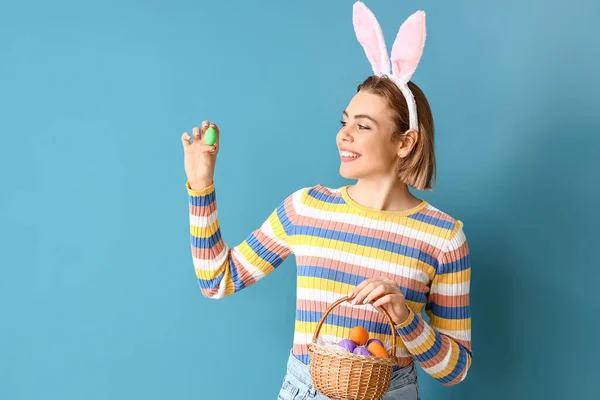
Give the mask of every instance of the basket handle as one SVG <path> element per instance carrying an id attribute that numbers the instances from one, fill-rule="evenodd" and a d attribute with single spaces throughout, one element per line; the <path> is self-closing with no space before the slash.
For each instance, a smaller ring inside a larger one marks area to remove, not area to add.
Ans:
<path id="1" fill-rule="evenodd" d="M 333 303 L 329 307 L 324 313 L 321 318 L 317 326 L 312 339 L 313 343 L 317 343 L 317 338 L 320 332 L 322 326 L 328 314 L 336 307 L 340 304 L 349 299 L 348 296 L 344 296 Z M 389 314 L 385 309 L 380 306 L 376 307 L 376 309 L 384 314 L 388 321 L 390 325 L 392 333 L 393 343 L 392 350 L 391 354 L 389 358 L 396 358 L 397 348 L 397 336 L 396 331 L 393 320 Z"/>

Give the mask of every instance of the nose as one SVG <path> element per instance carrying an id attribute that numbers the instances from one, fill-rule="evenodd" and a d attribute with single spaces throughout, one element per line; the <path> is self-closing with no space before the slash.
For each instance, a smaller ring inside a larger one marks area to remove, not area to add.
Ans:
<path id="1" fill-rule="evenodd" d="M 352 143 L 353 141 L 353 137 L 351 134 L 350 130 L 345 128 L 342 128 L 339 134 L 340 135 L 340 139 L 343 141 Z"/>

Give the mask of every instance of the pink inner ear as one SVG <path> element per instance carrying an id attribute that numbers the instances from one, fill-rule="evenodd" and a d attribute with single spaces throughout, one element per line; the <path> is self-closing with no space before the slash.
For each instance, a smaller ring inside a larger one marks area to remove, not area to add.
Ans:
<path id="1" fill-rule="evenodd" d="M 371 65 L 373 70 L 376 75 L 389 74 L 390 68 L 390 62 L 383 34 L 380 26 L 374 14 L 361 2 L 355 2 L 353 8 L 353 23 L 357 39 L 362 46 Z"/>
<path id="2" fill-rule="evenodd" d="M 390 59 L 391 59 L 393 74 L 402 81 L 408 82 L 415 71 L 418 65 L 422 55 L 426 37 L 425 13 L 422 11 L 417 11 L 406 20 L 400 28 L 393 46 Z"/>

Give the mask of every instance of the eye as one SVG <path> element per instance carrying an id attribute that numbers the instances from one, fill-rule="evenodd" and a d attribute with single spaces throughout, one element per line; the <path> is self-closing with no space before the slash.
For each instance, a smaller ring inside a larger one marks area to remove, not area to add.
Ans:
<path id="1" fill-rule="evenodd" d="M 366 126 L 362 125 L 358 124 L 360 125 L 358 125 L 359 129 L 369 130 L 370 128 Z"/>
<path id="2" fill-rule="evenodd" d="M 346 126 L 346 122 L 342 120 L 340 120 L 340 122 L 342 126 Z"/>

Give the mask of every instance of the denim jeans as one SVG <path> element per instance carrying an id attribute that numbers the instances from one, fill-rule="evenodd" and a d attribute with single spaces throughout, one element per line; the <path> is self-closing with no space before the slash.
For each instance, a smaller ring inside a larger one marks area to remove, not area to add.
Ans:
<path id="1" fill-rule="evenodd" d="M 281 400 L 325 400 L 329 398 L 316 391 L 314 387 L 308 366 L 297 359 L 294 355 L 290 354 L 287 365 L 287 371 L 280 391 L 278 397 Z M 382 400 L 420 400 L 420 397 L 417 378 L 417 371 L 414 361 L 412 364 L 394 371 L 389 389 Z"/>

